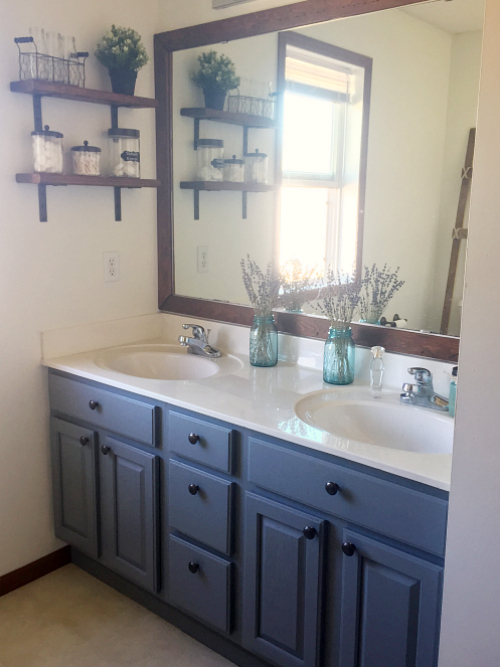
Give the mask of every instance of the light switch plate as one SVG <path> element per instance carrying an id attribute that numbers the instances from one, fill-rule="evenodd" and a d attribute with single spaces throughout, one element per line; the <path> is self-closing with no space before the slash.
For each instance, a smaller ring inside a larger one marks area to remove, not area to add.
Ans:
<path id="1" fill-rule="evenodd" d="M 220 9 L 243 3 L 255 1 L 253 0 L 212 0 L 212 5 L 213 9 Z"/>

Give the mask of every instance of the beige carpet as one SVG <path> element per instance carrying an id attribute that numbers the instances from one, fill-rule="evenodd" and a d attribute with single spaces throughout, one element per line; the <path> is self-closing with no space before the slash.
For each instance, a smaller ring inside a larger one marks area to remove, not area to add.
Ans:
<path id="1" fill-rule="evenodd" d="M 0 667 L 215 667 L 230 667 L 234 664 L 226 660 L 134 602 L 72 565 L 68 565 L 26 586 L 0 598 Z"/>

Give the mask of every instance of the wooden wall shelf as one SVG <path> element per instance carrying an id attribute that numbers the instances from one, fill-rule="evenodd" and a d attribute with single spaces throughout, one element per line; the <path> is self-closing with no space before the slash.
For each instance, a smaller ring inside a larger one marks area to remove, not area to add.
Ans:
<path id="1" fill-rule="evenodd" d="M 215 181 L 193 181 L 189 182 L 180 182 L 181 189 L 194 190 L 194 219 L 199 221 L 199 210 L 200 206 L 199 199 L 199 195 L 200 191 L 210 191 L 214 192 L 227 191 L 234 191 L 242 193 L 242 216 L 245 220 L 247 216 L 247 192 L 271 192 L 277 190 L 276 185 L 239 182 Z"/>
<path id="2" fill-rule="evenodd" d="M 142 188 L 144 187 L 155 188 L 159 187 L 159 181 L 155 179 L 142 179 L 126 177 L 85 176 L 79 175 L 70 175 L 47 173 L 18 173 L 16 176 L 16 182 L 40 185 L 65 186 L 71 185 L 84 186 L 103 186 L 125 188 Z"/>
<path id="3" fill-rule="evenodd" d="M 10 87 L 10 91 L 15 92 L 50 97 L 75 101 L 106 105 L 111 106 L 118 106 L 134 108 L 156 108 L 158 104 L 156 99 L 147 98 L 132 96 L 62 84 L 53 83 L 45 81 L 35 80 L 19 81 L 11 82 Z"/>
<path id="4" fill-rule="evenodd" d="M 277 122 L 273 119 L 263 116 L 235 113 L 205 108 L 181 108 L 180 112 L 182 116 L 189 117 L 200 120 L 205 120 L 214 122 L 218 122 L 252 128 L 265 128 L 274 129 L 278 127 Z"/>

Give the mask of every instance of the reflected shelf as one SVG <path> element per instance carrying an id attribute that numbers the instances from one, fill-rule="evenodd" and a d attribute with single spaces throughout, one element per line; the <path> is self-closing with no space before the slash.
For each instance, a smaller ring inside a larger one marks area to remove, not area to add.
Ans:
<path id="1" fill-rule="evenodd" d="M 245 220 L 247 216 L 247 192 L 272 192 L 277 190 L 278 186 L 271 184 L 250 183 L 240 182 L 216 181 L 184 181 L 180 183 L 180 189 L 190 190 L 194 190 L 194 219 L 199 221 L 199 191 L 210 191 L 214 192 L 225 191 L 237 191 L 242 192 L 242 216 Z"/>

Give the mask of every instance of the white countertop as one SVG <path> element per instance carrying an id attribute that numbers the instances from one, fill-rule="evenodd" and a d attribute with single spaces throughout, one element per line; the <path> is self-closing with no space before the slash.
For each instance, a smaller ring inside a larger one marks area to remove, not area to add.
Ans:
<path id="1" fill-rule="evenodd" d="M 452 454 L 423 454 L 375 446 L 333 435 L 305 423 L 296 416 L 294 406 L 305 394 L 333 387 L 324 383 L 320 369 L 289 362 L 280 362 L 273 368 L 258 368 L 250 366 L 247 357 L 235 353 L 230 361 L 223 356 L 220 360 L 213 360 L 221 366 L 219 373 L 201 380 L 175 381 L 148 379 L 126 375 L 100 367 L 94 362 L 104 350 L 87 352 L 44 360 L 44 366 L 164 402 L 306 447 L 327 453 L 444 490 L 449 490 Z M 385 389 L 381 399 L 393 400 L 398 390 Z M 370 394 L 365 382 L 355 381 L 353 387 Z M 143 342 L 156 344 L 170 341 L 156 339 Z M 407 407 L 418 411 L 422 408 Z"/>

